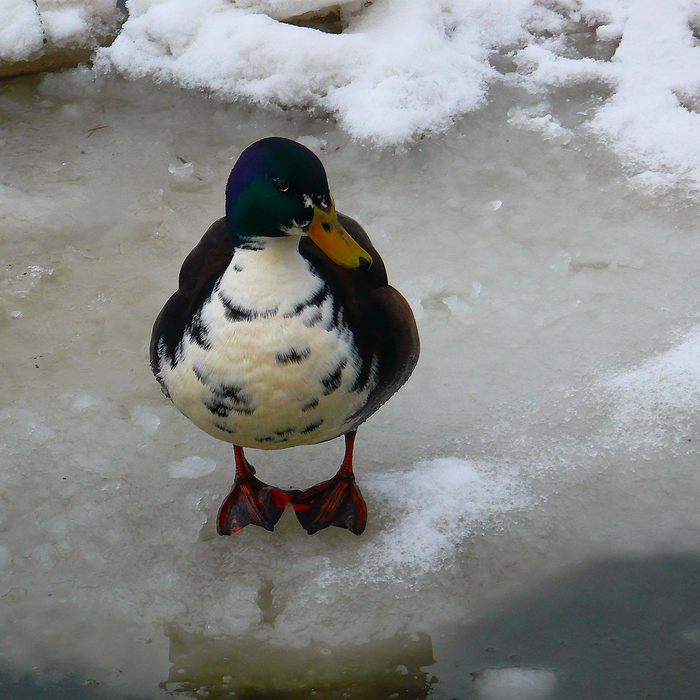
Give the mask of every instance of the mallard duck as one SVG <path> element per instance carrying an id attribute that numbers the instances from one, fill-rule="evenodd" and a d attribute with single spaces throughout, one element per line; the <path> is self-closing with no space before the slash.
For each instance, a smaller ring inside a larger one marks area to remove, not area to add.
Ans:
<path id="1" fill-rule="evenodd" d="M 234 165 L 226 187 L 226 216 L 213 223 L 181 266 L 178 291 L 166 302 L 154 325 L 150 349 L 151 367 L 164 393 L 184 415 L 205 432 L 234 445 L 235 480 L 217 515 L 217 531 L 227 536 L 252 523 L 272 531 L 290 500 L 300 524 L 311 534 L 333 525 L 361 534 L 366 526 L 367 510 L 353 473 L 353 447 L 357 428 L 374 413 L 409 379 L 419 357 L 419 339 L 412 311 L 400 293 L 388 285 L 385 266 L 362 227 L 351 218 L 336 212 L 324 168 L 315 154 L 295 141 L 271 136 L 249 146 Z M 346 456 L 334 477 L 305 490 L 278 489 L 259 480 L 244 454 L 244 448 L 278 449 L 323 442 L 343 435 Z"/>

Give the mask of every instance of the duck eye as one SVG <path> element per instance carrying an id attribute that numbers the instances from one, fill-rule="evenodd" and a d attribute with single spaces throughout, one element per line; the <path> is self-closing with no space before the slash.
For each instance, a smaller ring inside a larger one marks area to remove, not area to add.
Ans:
<path id="1" fill-rule="evenodd" d="M 279 178 L 274 178 L 273 181 L 279 191 L 284 192 L 288 191 L 290 186 L 286 180 Z"/>

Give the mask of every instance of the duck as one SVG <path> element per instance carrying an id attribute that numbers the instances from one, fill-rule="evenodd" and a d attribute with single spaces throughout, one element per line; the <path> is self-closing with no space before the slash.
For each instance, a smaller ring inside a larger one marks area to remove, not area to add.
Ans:
<path id="1" fill-rule="evenodd" d="M 232 535 L 251 523 L 272 531 L 290 501 L 301 526 L 310 534 L 334 525 L 360 536 L 367 524 L 367 507 L 354 476 L 353 451 L 357 429 L 399 390 L 413 373 L 421 348 L 415 320 L 408 301 L 388 283 L 385 265 L 360 223 L 336 210 L 325 169 L 317 155 L 296 140 L 269 136 L 246 147 L 232 168 L 225 190 L 225 216 L 214 222 L 182 263 L 177 289 L 155 320 L 150 343 L 150 365 L 164 395 L 196 426 L 215 438 L 233 444 L 235 467 L 234 483 L 218 511 L 216 523 L 219 535 Z M 243 450 L 248 449 L 276 450 L 319 443 L 344 437 L 345 454 L 335 476 L 305 489 L 279 489 L 258 479 Z"/>

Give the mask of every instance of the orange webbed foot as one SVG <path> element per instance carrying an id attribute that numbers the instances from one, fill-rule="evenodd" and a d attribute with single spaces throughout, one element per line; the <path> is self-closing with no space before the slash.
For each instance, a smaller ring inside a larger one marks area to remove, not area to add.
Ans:
<path id="1" fill-rule="evenodd" d="M 367 524 L 367 508 L 363 497 L 355 482 L 352 461 L 354 442 L 356 431 L 345 434 L 345 455 L 342 465 L 336 475 L 331 479 L 318 484 L 293 496 L 291 501 L 296 517 L 310 535 L 331 525 L 347 529 L 357 535 L 361 535 Z"/>
<path id="2" fill-rule="evenodd" d="M 232 535 L 251 523 L 272 531 L 279 520 L 290 499 L 299 491 L 288 491 L 275 488 L 267 485 L 252 475 L 240 480 L 236 479 L 230 493 L 224 500 L 219 510 L 217 518 L 217 531 L 219 535 Z"/>
<path id="3" fill-rule="evenodd" d="M 219 535 L 232 535 L 251 523 L 271 531 L 279 520 L 290 499 L 300 491 L 296 490 L 283 490 L 267 485 L 254 476 L 255 470 L 247 461 L 243 453 L 243 449 L 238 446 L 234 446 L 236 466 L 236 476 L 231 491 L 222 503 L 217 516 L 217 531 Z"/>
<path id="4" fill-rule="evenodd" d="M 339 474 L 331 479 L 316 485 L 292 497 L 291 501 L 297 518 L 302 526 L 310 535 L 330 526 L 334 526 L 347 529 L 357 535 L 361 535 L 365 528 L 367 519 L 367 510 L 365 502 L 353 476 L 348 476 Z"/>

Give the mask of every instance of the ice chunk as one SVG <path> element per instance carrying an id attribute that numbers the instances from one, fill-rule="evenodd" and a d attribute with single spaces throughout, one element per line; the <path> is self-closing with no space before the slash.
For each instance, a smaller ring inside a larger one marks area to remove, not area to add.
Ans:
<path id="1" fill-rule="evenodd" d="M 156 432 L 160 425 L 160 418 L 153 412 L 146 407 L 138 406 L 131 411 L 131 419 L 134 424 L 148 434 L 152 434 Z"/>
<path id="2" fill-rule="evenodd" d="M 93 46 L 107 34 L 115 29 L 118 17 L 115 0 L 37 0 L 0 0 L 0 61 L 12 63 L 18 61 L 41 59 L 37 68 L 52 66 L 51 59 L 46 60 L 47 54 L 58 47 Z"/>
<path id="3" fill-rule="evenodd" d="M 10 266 L 8 272 L 13 273 L 12 276 L 8 275 L 3 282 L 1 286 L 2 294 L 17 299 L 21 299 L 27 296 L 34 287 L 41 282 L 42 278 L 47 278 L 53 276 L 54 270 L 45 268 L 39 265 L 30 265 L 25 268 L 15 270 Z"/>
<path id="4" fill-rule="evenodd" d="M 473 674 L 479 698 L 483 700 L 546 700 L 552 696 L 557 684 L 557 678 L 555 672 L 548 670 L 544 670 L 519 666 L 484 669 Z"/>
<path id="5" fill-rule="evenodd" d="M 517 127 L 526 128 L 541 133 L 545 140 L 553 140 L 563 144 L 567 144 L 571 141 L 573 134 L 570 130 L 563 128 L 557 119 L 550 113 L 546 113 L 546 108 L 541 106 L 536 108 L 526 108 L 514 107 L 509 110 L 508 115 L 508 122 L 512 125 Z"/>
<path id="6" fill-rule="evenodd" d="M 78 394 L 73 400 L 71 405 L 74 409 L 78 411 L 82 411 L 88 408 L 99 404 L 100 400 L 88 394 Z"/>
<path id="7" fill-rule="evenodd" d="M 301 136 L 296 139 L 297 141 L 320 156 L 321 156 L 327 145 L 327 141 L 314 136 L 309 135 L 307 136 Z"/>
<path id="8" fill-rule="evenodd" d="M 179 461 L 171 461 L 168 466 L 168 473 L 173 478 L 195 479 L 210 473 L 216 469 L 217 464 L 213 459 L 197 456 L 191 456 Z"/>
<path id="9" fill-rule="evenodd" d="M 171 164 L 168 169 L 172 176 L 169 185 L 170 190 L 176 192 L 199 192 L 210 191 L 212 187 L 211 179 L 212 173 L 209 169 L 198 166 L 194 163 L 181 160 L 178 164 Z"/>

